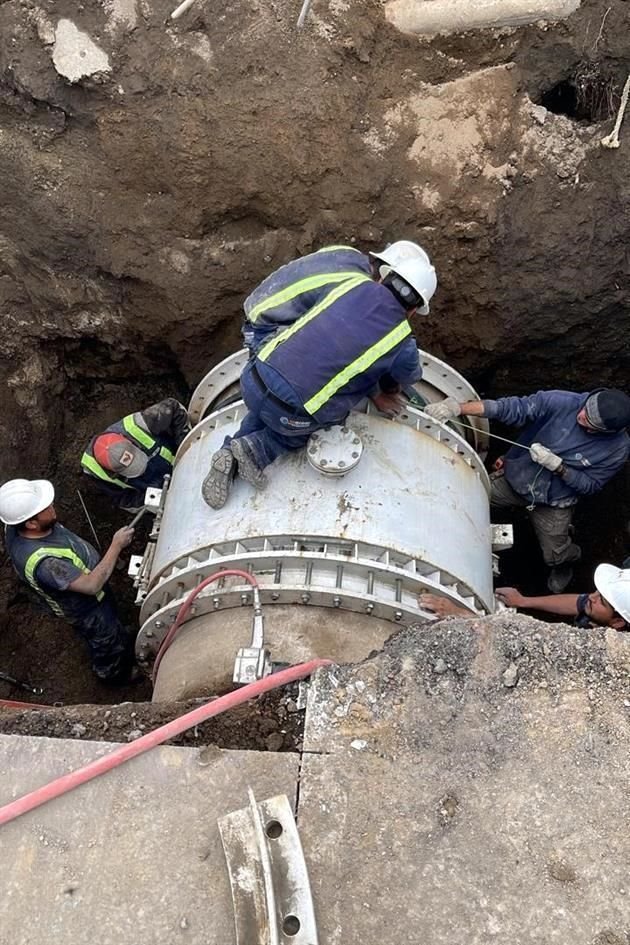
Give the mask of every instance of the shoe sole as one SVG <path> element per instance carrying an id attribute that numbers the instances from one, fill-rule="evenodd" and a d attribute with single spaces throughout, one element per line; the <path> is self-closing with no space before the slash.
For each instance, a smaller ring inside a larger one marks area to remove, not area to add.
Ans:
<path id="1" fill-rule="evenodd" d="M 222 508 L 227 502 L 234 476 L 236 460 L 230 449 L 222 448 L 212 456 L 210 471 L 204 480 L 202 486 L 202 496 L 207 505 L 216 510 Z"/>
<path id="2" fill-rule="evenodd" d="M 264 489 L 267 484 L 267 478 L 250 457 L 246 448 L 238 439 L 231 440 L 231 451 L 238 465 L 238 475 L 258 490 Z"/>

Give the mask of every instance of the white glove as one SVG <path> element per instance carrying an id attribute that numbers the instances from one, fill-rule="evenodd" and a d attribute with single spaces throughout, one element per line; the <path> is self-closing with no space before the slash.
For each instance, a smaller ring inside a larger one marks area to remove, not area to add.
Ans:
<path id="1" fill-rule="evenodd" d="M 562 458 L 540 443 L 533 443 L 529 450 L 530 456 L 532 460 L 551 472 L 555 472 L 562 464 Z"/>
<path id="2" fill-rule="evenodd" d="M 437 403 L 430 404 L 423 408 L 425 413 L 437 421 L 444 422 L 449 420 L 461 414 L 461 409 L 460 405 L 454 397 L 449 397 L 444 400 Z"/>

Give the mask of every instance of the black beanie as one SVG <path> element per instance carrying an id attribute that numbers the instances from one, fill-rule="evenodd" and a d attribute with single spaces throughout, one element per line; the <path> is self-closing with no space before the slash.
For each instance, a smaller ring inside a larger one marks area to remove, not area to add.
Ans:
<path id="1" fill-rule="evenodd" d="M 592 426 L 603 432 L 619 432 L 630 425 L 630 396 L 621 391 L 613 389 L 604 389 L 591 394 L 586 401 L 585 406 L 587 417 Z"/>

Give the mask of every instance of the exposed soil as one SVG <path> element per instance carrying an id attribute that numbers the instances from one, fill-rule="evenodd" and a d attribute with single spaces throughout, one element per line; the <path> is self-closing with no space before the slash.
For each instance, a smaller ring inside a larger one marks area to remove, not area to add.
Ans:
<path id="1" fill-rule="evenodd" d="M 387 24 L 380 3 L 316 0 L 306 30 L 295 32 L 296 9 L 286 0 L 257 5 L 205 0 L 175 24 L 167 23 L 172 1 L 8 0 L 0 4 L 0 173 L 5 182 L 0 230 L 0 295 L 4 330 L 0 339 L 0 378 L 4 386 L 0 476 L 52 477 L 58 487 L 60 519 L 89 536 L 75 490 L 81 487 L 103 544 L 124 518 L 90 490 L 78 473 L 79 455 L 92 432 L 167 393 L 185 398 L 204 370 L 237 345 L 242 298 L 271 268 L 327 242 L 352 241 L 368 250 L 400 236 L 419 240 L 433 256 L 441 283 L 429 317 L 416 323 L 418 343 L 464 372 L 486 397 L 552 387 L 625 386 L 630 364 L 628 304 L 630 180 L 625 126 L 620 151 L 601 149 L 599 139 L 609 132 L 630 61 L 630 6 L 622 0 L 586 0 L 566 22 L 424 40 L 400 34 Z M 0 573 L 0 669 L 45 687 L 44 701 L 110 703 L 113 691 L 92 680 L 84 654 L 67 626 L 33 612 L 5 562 Z M 585 555 L 574 588 L 590 588 L 594 563 L 623 558 L 630 501 L 626 473 L 593 500 L 582 504 L 575 522 Z M 61 17 L 68 17 L 108 54 L 111 71 L 70 83 L 53 64 L 55 29 Z M 541 591 L 537 549 L 525 541 L 523 554 L 505 560 L 502 583 L 519 582 L 527 592 Z M 138 619 L 123 572 L 113 579 L 129 624 Z M 141 684 L 114 697 L 146 700 L 149 685 Z M 27 695 L 0 682 L 0 696 L 19 699 Z"/>
<path id="2" fill-rule="evenodd" d="M 20 710 L 0 709 L 0 733 L 7 734 L 13 733 L 50 737 L 119 742 L 132 741 L 144 734 L 199 706 L 204 700 L 174 703 L 123 702 L 104 710 L 102 706 L 78 705 L 57 708 Z M 299 709 L 299 690 L 296 684 L 260 698 L 193 728 L 167 743 L 192 746 L 214 745 L 220 748 L 246 750 L 301 751 L 304 722 L 304 709 Z"/>

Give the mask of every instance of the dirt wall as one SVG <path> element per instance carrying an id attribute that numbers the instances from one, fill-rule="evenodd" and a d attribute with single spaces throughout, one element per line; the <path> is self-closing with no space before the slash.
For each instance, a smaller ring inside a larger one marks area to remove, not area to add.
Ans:
<path id="1" fill-rule="evenodd" d="M 350 241 L 368 250 L 400 236 L 419 240 L 435 258 L 440 284 L 430 316 L 416 323 L 418 342 L 465 372 L 486 394 L 625 383 L 629 357 L 627 308 L 629 177 L 625 132 L 620 151 L 603 150 L 598 140 L 609 132 L 630 57 L 629 6 L 622 0 L 588 0 L 563 23 L 422 40 L 393 30 L 377 1 L 315 0 L 306 29 L 295 30 L 299 4 L 199 1 L 176 24 L 167 20 L 174 3 L 166 0 L 5 0 L 0 3 L 0 307 L 0 381 L 2 388 L 0 476 L 50 476 L 56 480 L 64 523 L 87 532 L 76 496 L 79 454 L 93 430 L 168 392 L 184 398 L 206 367 L 237 344 L 243 296 L 271 269 L 327 242 Z M 2 637 L 0 657 L 27 673 L 34 648 L 47 654 L 58 639 L 58 624 L 39 619 L 34 624 L 5 563 L 0 596 L 9 625 L 24 620 L 41 639 Z M 87 496 L 98 529 L 106 542 L 119 519 L 99 499 Z M 73 681 L 86 670 L 82 656 L 63 669 L 60 698 L 81 699 Z M 595 507 L 585 532 L 596 534 L 602 513 Z"/>

